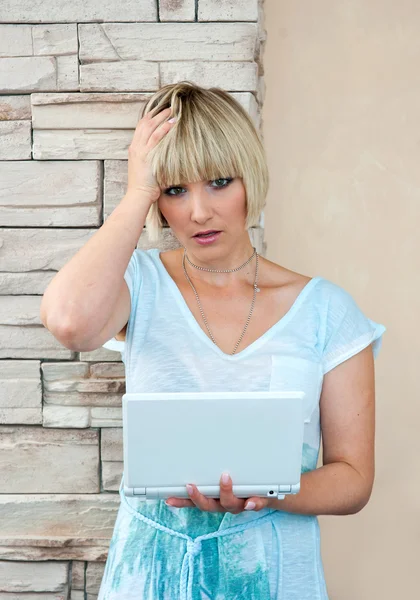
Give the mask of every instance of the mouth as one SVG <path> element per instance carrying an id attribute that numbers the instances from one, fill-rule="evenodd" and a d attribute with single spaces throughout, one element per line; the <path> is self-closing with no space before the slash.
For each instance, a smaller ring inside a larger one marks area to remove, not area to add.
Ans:
<path id="1" fill-rule="evenodd" d="M 211 236 L 221 232 L 218 230 L 207 230 L 203 232 L 199 232 L 199 233 L 194 235 L 193 237 L 197 237 L 202 238 L 211 237 Z"/>

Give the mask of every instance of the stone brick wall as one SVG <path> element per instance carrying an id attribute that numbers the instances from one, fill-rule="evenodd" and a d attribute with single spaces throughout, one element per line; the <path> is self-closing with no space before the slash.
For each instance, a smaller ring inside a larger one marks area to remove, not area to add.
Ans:
<path id="1" fill-rule="evenodd" d="M 259 129 L 264 90 L 261 60 L 265 37 L 261 0 L 71 0 L 45 0 L 41 3 L 22 0 L 0 2 L 0 503 L 0 600 L 94 600 L 97 596 L 119 503 L 118 488 L 122 473 L 122 430 L 121 397 L 125 390 L 124 367 L 119 353 L 101 348 L 93 352 L 73 352 L 61 345 L 42 324 L 39 315 L 41 297 L 50 280 L 103 223 L 121 199 L 126 189 L 127 150 L 144 101 L 162 85 L 186 78 L 206 87 L 220 86 L 232 93 L 250 113 Z M 258 251 L 264 255 L 263 221 L 251 231 L 251 238 Z M 178 246 L 169 229 L 165 231 L 162 249 Z M 137 247 L 151 247 L 144 232 Z"/>

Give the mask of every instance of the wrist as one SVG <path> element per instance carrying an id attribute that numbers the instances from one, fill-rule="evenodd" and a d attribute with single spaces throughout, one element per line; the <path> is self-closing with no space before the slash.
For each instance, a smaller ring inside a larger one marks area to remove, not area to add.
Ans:
<path id="1" fill-rule="evenodd" d="M 153 203 L 155 201 L 147 193 L 140 190 L 132 189 L 127 189 L 123 198 L 122 201 L 132 202 L 146 206 L 148 210 Z"/>

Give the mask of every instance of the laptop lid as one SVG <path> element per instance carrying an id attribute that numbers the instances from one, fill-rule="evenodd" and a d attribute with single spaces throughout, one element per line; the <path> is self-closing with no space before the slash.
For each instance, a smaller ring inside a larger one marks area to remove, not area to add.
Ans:
<path id="1" fill-rule="evenodd" d="M 165 499 L 171 496 L 189 498 L 185 485 L 193 482 L 205 496 L 218 498 L 220 494 L 219 482 L 222 472 L 228 471 L 232 479 L 233 492 L 237 497 L 266 496 L 284 498 L 285 494 L 297 493 L 300 488 L 304 420 L 303 409 L 304 392 L 296 391 L 285 392 L 269 391 L 265 392 L 217 392 L 127 393 L 122 396 L 123 411 L 124 495 L 152 499 Z"/>

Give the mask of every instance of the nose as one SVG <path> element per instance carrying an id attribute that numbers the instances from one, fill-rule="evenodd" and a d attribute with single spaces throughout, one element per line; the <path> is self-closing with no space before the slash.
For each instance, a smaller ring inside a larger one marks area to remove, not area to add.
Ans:
<path id="1" fill-rule="evenodd" d="M 210 219 L 212 215 L 211 200 L 208 195 L 205 191 L 197 191 L 190 194 L 190 200 L 191 220 L 192 220 L 198 223 L 204 223 Z"/>

